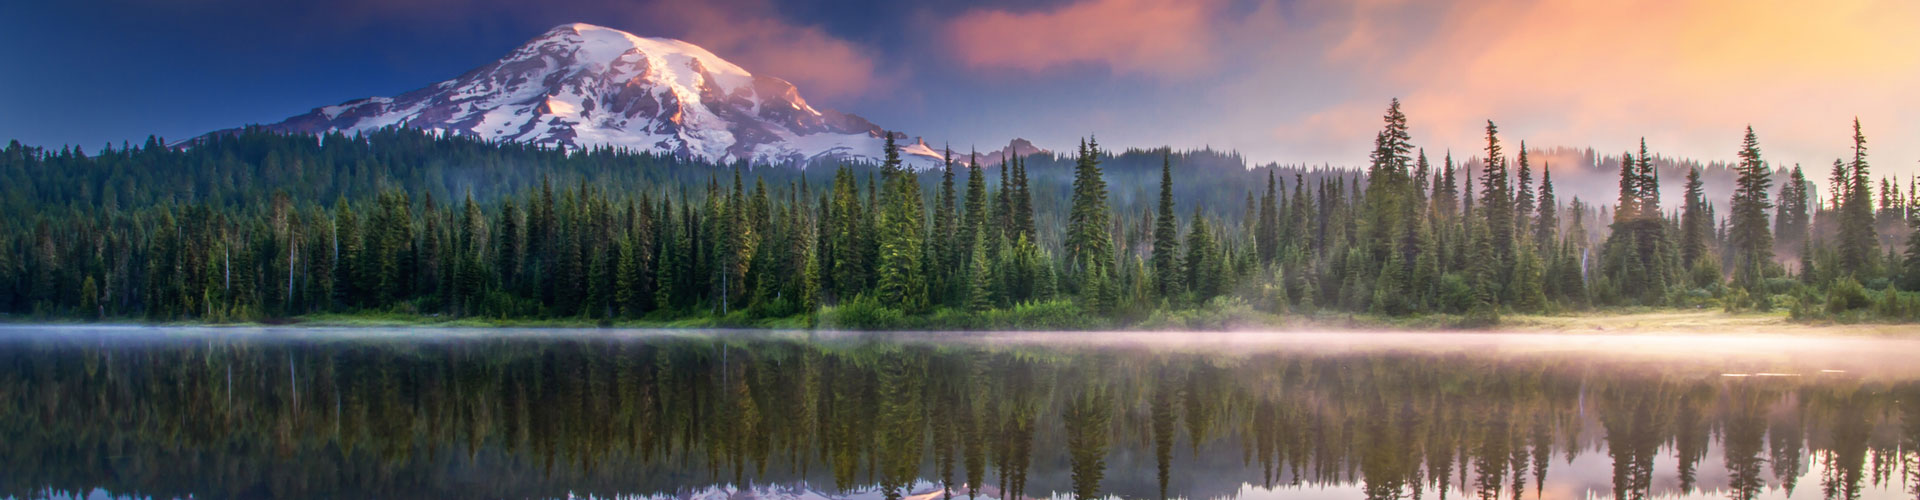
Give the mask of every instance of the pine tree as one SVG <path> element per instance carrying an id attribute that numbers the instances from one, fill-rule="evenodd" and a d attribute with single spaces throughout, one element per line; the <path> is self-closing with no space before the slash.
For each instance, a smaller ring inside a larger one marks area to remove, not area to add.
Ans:
<path id="1" fill-rule="evenodd" d="M 681 286 L 681 270 L 685 256 L 686 237 L 680 230 L 681 224 L 670 195 L 662 197 L 659 210 L 660 218 L 656 238 L 658 242 L 657 265 L 654 270 L 655 295 L 654 300 L 655 307 L 662 309 L 672 309 L 681 306 L 679 298 L 685 296 Z"/>
<path id="2" fill-rule="evenodd" d="M 836 173 L 826 231 L 831 235 L 829 251 L 824 254 L 830 264 L 830 274 L 835 296 L 842 300 L 851 300 L 865 290 L 868 277 L 868 263 L 864 249 L 867 245 L 863 210 L 853 172 L 850 168 L 842 167 Z"/>
<path id="3" fill-rule="evenodd" d="M 1512 187 L 1509 181 L 1507 166 L 1497 135 L 1497 126 L 1489 120 L 1486 128 L 1487 148 L 1487 158 L 1482 176 L 1483 195 L 1482 200 L 1489 243 L 1492 253 L 1482 254 L 1487 259 L 1496 261 L 1497 266 L 1487 282 L 1499 299 L 1512 299 L 1505 287 L 1515 266 L 1515 218 Z"/>
<path id="4" fill-rule="evenodd" d="M 1038 237 L 1035 226 L 1035 219 L 1032 202 L 1032 195 L 1024 158 L 1016 155 L 1013 158 L 1013 176 L 1011 208 L 1013 217 L 1012 226 L 1018 236 L 1037 241 Z"/>
<path id="5" fill-rule="evenodd" d="M 1851 183 L 1852 176 L 1845 163 L 1840 159 L 1836 158 L 1831 169 L 1829 179 L 1831 204 L 1828 209 L 1837 213 L 1842 211 L 1846 196 L 1852 193 Z"/>
<path id="6" fill-rule="evenodd" d="M 1186 241 L 1186 250 L 1185 269 L 1187 278 L 1186 288 L 1194 293 L 1196 301 L 1204 302 L 1217 294 L 1217 283 L 1212 281 L 1212 271 L 1217 267 L 1214 243 L 1209 226 L 1199 208 L 1196 207 Z"/>
<path id="7" fill-rule="evenodd" d="M 1179 279 L 1177 218 L 1174 212 L 1174 205 L 1170 159 L 1170 154 L 1163 153 L 1163 168 L 1158 206 L 1153 235 L 1153 250 L 1152 255 L 1154 288 L 1158 295 L 1163 298 L 1175 296 L 1180 288 L 1181 279 Z"/>
<path id="8" fill-rule="evenodd" d="M 1877 238 L 1873 226 L 1874 213 L 1871 204 L 1872 195 L 1866 153 L 1866 140 L 1861 130 L 1859 119 L 1854 119 L 1854 160 L 1845 167 L 1845 184 L 1836 186 L 1836 192 L 1845 192 L 1845 196 L 1840 198 L 1840 222 L 1839 233 L 1840 275 L 1852 275 L 1861 280 L 1870 271 L 1871 261 L 1876 255 Z M 1836 174 L 1841 166 L 1836 161 Z"/>
<path id="9" fill-rule="evenodd" d="M 1517 158 L 1519 168 L 1516 173 L 1515 226 L 1517 234 L 1524 234 L 1532 230 L 1530 219 L 1536 209 L 1536 199 L 1532 189 L 1532 174 L 1527 152 L 1526 144 L 1522 140 Z"/>
<path id="10" fill-rule="evenodd" d="M 1599 271 L 1606 285 L 1599 298 L 1608 301 L 1633 301 L 1645 306 L 1662 303 L 1680 257 L 1667 230 L 1669 224 L 1661 218 L 1657 202 L 1647 201 L 1658 197 L 1657 188 L 1651 187 L 1650 154 L 1645 151 L 1644 146 L 1637 160 L 1631 152 L 1623 155 L 1620 165 L 1620 196 L 1611 230 L 1601 249 Z"/>
<path id="11" fill-rule="evenodd" d="M 1276 183 L 1273 172 L 1269 169 L 1266 193 L 1260 199 L 1258 219 L 1254 236 L 1260 263 L 1270 263 L 1276 259 L 1279 242 L 1279 223 L 1276 205 Z"/>
<path id="12" fill-rule="evenodd" d="M 1097 142 L 1090 141 L 1082 145 L 1076 163 L 1071 210 L 1069 218 L 1065 246 L 1068 262 L 1075 270 L 1085 270 L 1091 266 L 1110 271 L 1113 267 L 1113 254 L 1107 203 L 1107 189 L 1099 164 L 1099 152 Z"/>
<path id="13" fill-rule="evenodd" d="M 1557 211 L 1557 200 L 1552 182 L 1550 165 L 1544 162 L 1541 169 L 1542 175 L 1538 198 L 1538 211 L 1535 224 L 1535 248 L 1542 252 L 1549 252 L 1554 248 L 1560 223 Z"/>
<path id="14" fill-rule="evenodd" d="M 517 207 L 510 198 L 502 202 L 499 218 L 499 222 L 495 224 L 499 229 L 492 239 L 497 243 L 492 264 L 500 280 L 500 286 L 508 290 L 520 293 L 526 292 L 519 285 L 520 270 L 523 257 L 521 227 L 521 216 Z"/>
<path id="15" fill-rule="evenodd" d="M 428 294 L 438 301 L 445 282 L 440 265 L 443 256 L 440 214 L 430 190 L 424 197 L 422 214 L 423 226 L 417 256 L 417 270 L 413 287 L 418 292 Z"/>
<path id="16" fill-rule="evenodd" d="M 370 273 L 364 269 L 364 240 L 361 236 L 361 223 L 343 196 L 337 201 L 334 219 L 335 233 L 335 258 L 336 288 L 335 301 L 342 306 L 358 307 L 373 291 L 365 288 L 366 278 Z M 166 275 L 173 275 L 173 271 L 169 269 Z"/>
<path id="17" fill-rule="evenodd" d="M 956 189 L 954 178 L 952 153 L 949 148 L 944 155 L 941 187 L 937 195 L 936 206 L 932 219 L 933 229 L 928 242 L 930 261 L 928 270 L 933 282 L 931 288 L 936 293 L 935 302 L 941 302 L 950 295 L 949 288 L 956 280 L 957 274 L 953 270 L 962 268 L 962 257 L 958 252 L 956 220 Z"/>
<path id="18" fill-rule="evenodd" d="M 1743 140 L 1737 172 L 1736 190 L 1732 198 L 1729 238 L 1732 249 L 1734 281 L 1750 289 L 1757 287 L 1765 277 L 1765 269 L 1772 263 L 1774 241 L 1768 226 L 1767 211 L 1773 208 L 1768 191 L 1771 187 L 1771 173 L 1762 159 L 1756 136 L 1749 125 Z"/>
<path id="19" fill-rule="evenodd" d="M 1903 288 L 1910 291 L 1920 291 L 1920 213 L 1910 214 L 1907 222 L 1910 232 L 1907 240 L 1902 267 Z"/>
<path id="20" fill-rule="evenodd" d="M 1689 170 L 1685 187 L 1685 198 L 1682 209 L 1681 224 L 1681 234 L 1682 266 L 1690 269 L 1707 251 L 1709 232 L 1703 189 L 1699 168 Z"/>
<path id="21" fill-rule="evenodd" d="M 1508 286 L 1512 291 L 1513 299 L 1512 306 L 1515 310 L 1523 312 L 1538 312 L 1544 309 L 1546 302 L 1543 285 L 1544 277 L 1544 265 L 1539 254 L 1529 247 L 1522 247 L 1520 254 L 1516 259 L 1517 266 L 1512 275 L 1511 282 Z"/>
<path id="22" fill-rule="evenodd" d="M 1784 244 L 1801 241 L 1806 238 L 1809 227 L 1809 196 L 1808 183 L 1800 166 L 1796 165 L 1792 171 L 1788 181 L 1781 186 L 1775 219 L 1775 237 L 1780 244 Z"/>
<path id="23" fill-rule="evenodd" d="M 1394 252 L 1396 240 L 1404 233 L 1408 210 L 1414 202 L 1413 185 L 1408 173 L 1412 163 L 1412 149 L 1405 116 L 1401 111 L 1398 100 L 1394 98 L 1382 119 L 1384 123 L 1383 131 L 1376 135 L 1375 148 L 1369 168 L 1364 198 L 1356 197 L 1356 201 L 1363 204 L 1361 229 L 1365 232 L 1363 243 L 1375 265 L 1388 261 L 1388 254 Z"/>
<path id="24" fill-rule="evenodd" d="M 1618 196 L 1614 216 L 1615 220 L 1632 219 L 1638 217 L 1641 184 L 1635 170 L 1632 152 L 1622 153 L 1620 164 L 1620 169 L 1618 185 Z"/>
<path id="25" fill-rule="evenodd" d="M 986 226 L 990 220 L 987 211 L 987 190 L 984 177 L 985 167 L 979 164 L 977 153 L 970 153 L 968 162 L 969 168 L 961 226 L 958 231 L 963 237 L 960 251 L 970 256 L 977 246 L 985 246 L 987 240 L 984 236 L 974 238 L 989 230 Z M 982 249 L 988 252 L 992 249 Z"/>
<path id="26" fill-rule="evenodd" d="M 910 312 L 917 312 L 926 305 L 927 286 L 922 262 L 924 239 L 922 225 L 925 217 L 918 181 L 901 167 L 897 149 L 889 133 L 886 149 L 886 162 L 884 166 L 886 196 L 882 203 L 878 225 L 879 251 L 877 295 L 882 305 Z"/>
<path id="27" fill-rule="evenodd" d="M 1661 200 L 1658 173 L 1652 162 L 1652 156 L 1648 149 L 1645 139 L 1640 140 L 1640 154 L 1635 165 L 1636 177 L 1639 183 L 1637 191 L 1640 196 L 1640 212 L 1647 215 L 1657 217 L 1661 213 L 1660 204 Z"/>
<path id="28" fill-rule="evenodd" d="M 1444 170 L 1442 180 L 1436 188 L 1439 194 L 1434 197 L 1434 201 L 1439 208 L 1440 215 L 1446 218 L 1451 218 L 1458 214 L 1460 209 L 1459 188 L 1455 173 L 1456 169 L 1449 150 L 1443 161 Z"/>
<path id="29" fill-rule="evenodd" d="M 1499 274 L 1495 267 L 1501 265 L 1494 258 L 1478 258 L 1473 260 L 1473 266 L 1468 276 L 1469 288 L 1472 294 L 1467 313 L 1469 321 L 1484 324 L 1498 323 L 1500 302 L 1499 301 L 1496 282 Z M 1491 238 L 1485 228 L 1484 222 L 1474 221 L 1470 230 L 1475 255 L 1493 255 Z"/>
<path id="30" fill-rule="evenodd" d="M 100 296 L 98 284 L 93 276 L 89 275 L 84 278 L 80 291 L 80 300 L 77 312 L 80 316 L 89 320 L 101 320 L 105 314 L 99 301 Z"/>
<path id="31" fill-rule="evenodd" d="M 1486 129 L 1486 158 L 1482 175 L 1482 197 L 1490 244 L 1494 252 L 1489 257 L 1496 257 L 1505 262 L 1510 260 L 1512 247 L 1514 226 L 1513 213 L 1514 207 L 1510 194 L 1505 160 L 1497 135 L 1497 126 L 1489 120 Z"/>
<path id="32" fill-rule="evenodd" d="M 987 228 L 990 232 L 989 241 L 995 242 L 1011 240 L 1017 237 L 1011 228 L 1015 225 L 1013 210 L 1013 193 L 1017 190 L 1013 184 L 1011 170 L 1013 162 L 1009 161 L 1003 156 L 1000 163 L 998 186 L 991 213 L 994 222 Z M 990 247 L 990 258 L 994 256 Z"/>
<path id="33" fill-rule="evenodd" d="M 992 288 L 995 278 L 987 261 L 985 247 L 980 230 L 976 230 L 969 239 L 973 242 L 968 245 L 971 250 L 969 258 L 968 286 L 966 296 L 966 306 L 969 311 L 982 312 L 989 310 L 993 307 Z"/>
<path id="34" fill-rule="evenodd" d="M 1465 180 L 1465 185 L 1460 197 L 1462 197 L 1460 214 L 1463 219 L 1471 220 L 1475 218 L 1474 209 L 1475 202 L 1474 201 L 1473 174 L 1468 164 L 1462 164 L 1463 175 L 1460 177 Z M 1448 162 L 1451 163 L 1450 154 Z"/>
<path id="35" fill-rule="evenodd" d="M 650 251 L 648 240 L 651 232 L 646 209 L 640 207 L 650 207 L 650 202 L 643 197 L 637 205 L 630 200 L 627 207 L 627 234 L 618 240 L 615 261 L 615 306 L 621 316 L 636 317 L 648 311 L 653 295 L 646 284 L 651 273 L 649 255 Z"/>
<path id="36" fill-rule="evenodd" d="M 485 227 L 484 218 L 469 192 L 463 207 L 458 253 L 459 257 L 455 276 L 456 302 L 460 311 L 465 312 L 476 308 L 487 279 L 487 270 L 483 269 L 482 249 L 485 245 Z"/>
<path id="37" fill-rule="evenodd" d="M 543 176 L 541 189 L 538 199 L 529 206 L 529 217 L 526 240 L 528 249 L 528 265 L 530 269 L 531 289 L 539 291 L 538 301 L 548 304 L 553 303 L 555 297 L 554 264 L 556 258 L 558 239 L 556 233 L 555 197 L 550 181 Z"/>

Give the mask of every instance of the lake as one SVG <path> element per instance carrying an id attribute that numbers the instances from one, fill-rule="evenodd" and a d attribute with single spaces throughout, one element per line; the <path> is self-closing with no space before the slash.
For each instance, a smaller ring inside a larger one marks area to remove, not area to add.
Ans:
<path id="1" fill-rule="evenodd" d="M 1179 498 L 1322 499 L 1351 498 L 1916 498 L 1920 486 L 1920 339 L 1835 337 L 1320 332 L 823 333 L 726 331 L 187 328 L 0 325 L 0 496 L 107 498 L 536 498 L 599 497 L 702 499 Z"/>

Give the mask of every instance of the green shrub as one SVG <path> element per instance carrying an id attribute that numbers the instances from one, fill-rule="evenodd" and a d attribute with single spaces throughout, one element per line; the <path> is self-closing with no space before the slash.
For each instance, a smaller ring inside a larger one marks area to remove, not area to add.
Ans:
<path id="1" fill-rule="evenodd" d="M 1732 313 L 1737 312 L 1741 312 L 1749 307 L 1750 296 L 1747 290 L 1741 287 L 1735 287 L 1728 291 L 1722 301 L 1724 311 Z"/>
<path id="2" fill-rule="evenodd" d="M 869 330 L 902 329 L 909 326 L 904 313 L 898 310 L 881 306 L 876 299 L 866 296 L 861 296 L 842 304 L 824 309 L 820 314 L 820 326 L 826 328 Z"/>
<path id="3" fill-rule="evenodd" d="M 1827 313 L 1832 314 L 1838 314 L 1872 305 L 1872 300 L 1867 296 L 1865 288 L 1857 281 L 1850 277 L 1846 277 L 1835 281 L 1827 294 Z"/>
<path id="4" fill-rule="evenodd" d="M 1464 276 L 1458 273 L 1448 273 L 1442 276 L 1439 286 L 1439 305 L 1443 312 L 1458 314 L 1466 312 L 1472 307 L 1474 299 L 1473 291 Z"/>

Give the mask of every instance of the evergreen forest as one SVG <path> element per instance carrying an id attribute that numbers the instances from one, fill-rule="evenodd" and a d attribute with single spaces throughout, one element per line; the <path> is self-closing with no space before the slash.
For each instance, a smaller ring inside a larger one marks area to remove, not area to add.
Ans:
<path id="1" fill-rule="evenodd" d="M 362 135 L 286 135 L 251 129 L 170 146 L 159 139 L 87 152 L 8 144 L 0 156 L 0 319 L 221 323 L 376 317 L 437 321 L 852 328 L 1209 328 L 1282 323 L 1298 317 L 1426 318 L 1452 325 L 1491 325 L 1505 316 L 1661 308 L 1782 311 L 1800 320 L 1920 321 L 1920 190 L 1872 175 L 1867 139 L 1857 123 L 1822 190 L 1804 172 L 1767 161 L 1755 131 L 1741 130 L 1731 199 L 1708 199 L 1698 169 L 1690 173 L 1680 206 L 1663 206 L 1654 153 L 1643 139 L 1619 156 L 1617 200 L 1588 200 L 1556 195 L 1551 164 L 1534 162 L 1489 120 L 1474 163 L 1420 149 L 1397 100 L 1389 104 L 1364 170 L 1269 166 L 1246 168 L 1236 155 L 1212 151 L 1106 150 L 1090 137 L 1073 152 L 982 161 L 978 154 L 951 151 L 943 169 L 903 169 L 891 139 L 881 164 L 816 164 L 801 168 L 711 163 L 612 149 L 570 151 L 393 128 Z"/>

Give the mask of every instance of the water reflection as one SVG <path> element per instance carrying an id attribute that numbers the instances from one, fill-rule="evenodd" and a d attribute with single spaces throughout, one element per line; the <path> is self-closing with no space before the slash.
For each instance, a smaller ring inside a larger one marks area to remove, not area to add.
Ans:
<path id="1" fill-rule="evenodd" d="M 1773 364 L 1738 368 L 1778 370 L 1800 376 L 1725 376 L 1730 365 L 1557 355 L 1489 357 L 1464 353 L 1270 350 L 1234 354 L 1128 346 L 789 338 L 488 336 L 421 341 L 389 337 L 120 334 L 83 331 L 24 336 L 16 331 L 0 339 L 0 496 L 120 495 L 162 497 L 475 497 L 660 496 L 816 498 L 1070 497 L 1175 498 L 1779 498 L 1914 498 L 1920 489 L 1920 380 L 1901 374 L 1823 373 L 1810 367 Z"/>

